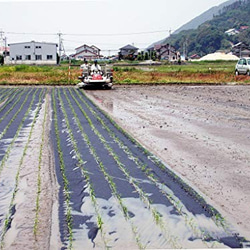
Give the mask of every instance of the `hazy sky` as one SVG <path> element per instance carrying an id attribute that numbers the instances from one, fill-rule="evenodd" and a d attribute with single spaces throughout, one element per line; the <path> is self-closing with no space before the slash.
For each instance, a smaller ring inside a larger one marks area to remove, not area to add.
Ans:
<path id="1" fill-rule="evenodd" d="M 133 44 L 138 48 L 143 49 L 147 47 L 152 43 L 162 39 L 169 35 L 169 30 L 173 31 L 210 8 L 227 1 L 225 0 L 99 0 L 57 1 L 36 1 L 0 0 L 0 31 L 4 31 L 8 43 L 23 42 L 34 40 L 39 41 L 54 42 L 58 43 L 58 37 L 57 33 L 61 32 L 66 53 L 67 54 L 75 53 L 75 48 L 83 44 L 94 45 L 100 48 L 105 55 L 114 54 L 116 50 L 128 44 Z"/>

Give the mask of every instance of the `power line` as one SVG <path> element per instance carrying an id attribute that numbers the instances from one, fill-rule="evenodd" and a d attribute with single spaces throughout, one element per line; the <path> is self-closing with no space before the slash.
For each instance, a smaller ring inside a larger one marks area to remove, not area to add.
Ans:
<path id="1" fill-rule="evenodd" d="M 117 33 L 111 34 L 113 33 L 100 34 L 96 33 L 98 34 L 82 34 L 78 33 L 80 34 L 68 33 L 69 34 L 65 33 L 64 35 L 75 36 L 121 36 L 138 35 L 148 34 L 159 33 L 168 32 L 168 30 L 161 30 L 159 31 L 153 31 L 143 32 L 139 32 L 123 33 Z"/>
<path id="2" fill-rule="evenodd" d="M 5 32 L 5 33 L 13 35 L 43 35 L 41 36 L 46 35 L 53 35 L 54 36 L 58 34 L 54 33 L 42 33 L 28 32 Z"/>
<path id="3" fill-rule="evenodd" d="M 122 36 L 139 35 L 147 34 L 162 33 L 169 32 L 169 30 L 157 30 L 159 31 L 154 31 L 140 32 L 122 33 L 103 33 L 104 34 L 98 33 L 94 34 L 88 33 L 62 33 L 62 35 L 67 36 Z M 19 35 L 59 35 L 56 33 L 45 33 L 27 32 L 4 32 L 8 34 Z"/>

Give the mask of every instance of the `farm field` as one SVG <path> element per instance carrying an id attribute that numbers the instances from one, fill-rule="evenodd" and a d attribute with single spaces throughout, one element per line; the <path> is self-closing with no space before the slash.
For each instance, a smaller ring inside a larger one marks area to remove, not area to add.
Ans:
<path id="1" fill-rule="evenodd" d="M 219 210 L 210 205 L 203 196 L 189 185 L 157 157 L 143 147 L 91 101 L 84 92 L 73 87 L 7 87 L 0 89 L 0 223 L 1 246 L 4 249 L 83 249 L 103 249 L 107 248 L 124 249 L 137 249 L 148 248 L 152 249 L 181 248 L 219 248 L 249 246 L 247 242 L 222 215 Z M 94 97 L 99 103 L 104 92 L 93 91 Z"/>
<path id="2" fill-rule="evenodd" d="M 133 84 L 144 85 L 151 84 L 164 85 L 175 84 L 195 84 L 199 85 L 210 84 L 214 85 L 231 83 L 249 85 L 250 81 L 248 76 L 242 75 L 236 77 L 234 73 L 236 62 L 232 61 L 227 62 L 219 61 L 215 61 L 211 62 L 189 62 L 182 65 L 167 64 L 165 65 L 157 66 L 132 63 L 126 64 L 129 66 L 123 66 L 123 64 L 114 64 L 114 83 L 124 85 Z M 78 77 L 81 73 L 80 68 L 80 61 L 78 65 L 71 65 L 70 70 L 68 64 L 64 64 L 60 66 L 46 66 L 24 65 L 0 66 L 0 85 L 20 85 L 21 84 L 25 86 L 33 85 L 47 85 L 51 86 L 66 85 L 74 85 L 79 82 Z M 112 63 L 108 65 L 112 68 Z"/>

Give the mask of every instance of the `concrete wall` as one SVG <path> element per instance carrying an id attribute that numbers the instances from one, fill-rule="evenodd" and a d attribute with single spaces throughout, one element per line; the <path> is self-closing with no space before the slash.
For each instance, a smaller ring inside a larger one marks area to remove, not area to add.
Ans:
<path id="1" fill-rule="evenodd" d="M 45 43 L 35 42 L 31 42 L 17 43 L 13 44 L 9 44 L 10 50 L 10 64 L 32 64 L 41 65 L 46 64 L 50 65 L 53 64 L 57 64 L 57 44 L 53 43 Z"/>

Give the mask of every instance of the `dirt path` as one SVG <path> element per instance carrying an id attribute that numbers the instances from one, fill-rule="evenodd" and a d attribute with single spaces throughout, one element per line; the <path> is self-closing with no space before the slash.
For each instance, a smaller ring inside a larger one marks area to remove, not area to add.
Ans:
<path id="1" fill-rule="evenodd" d="M 195 188 L 205 194 L 209 202 L 223 214 L 243 235 L 248 236 L 250 231 L 250 215 L 249 211 L 250 203 L 250 117 L 250 86 L 149 86 L 144 87 L 138 86 L 124 87 L 116 85 L 112 91 L 86 90 L 87 95 L 93 100 L 142 144 L 163 160 L 176 172 Z"/>

